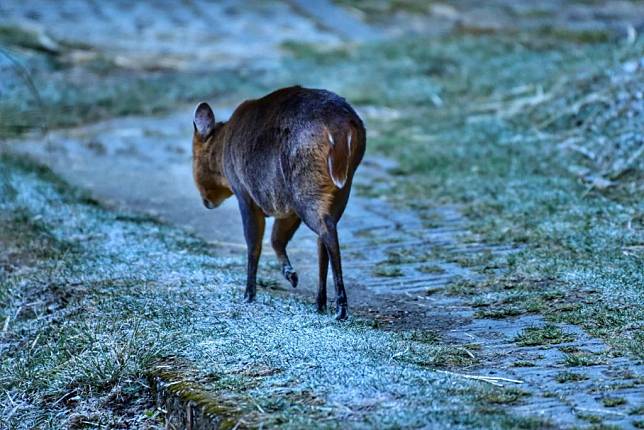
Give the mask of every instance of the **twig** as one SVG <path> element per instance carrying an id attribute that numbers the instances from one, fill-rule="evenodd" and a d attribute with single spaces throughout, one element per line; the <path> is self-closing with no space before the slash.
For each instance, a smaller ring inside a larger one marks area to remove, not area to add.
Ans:
<path id="1" fill-rule="evenodd" d="M 467 353 L 470 358 L 475 359 L 475 357 L 473 353 L 466 348 L 463 347 L 462 349 Z"/>
<path id="2" fill-rule="evenodd" d="M 410 347 L 407 347 L 405 350 L 394 354 L 390 357 L 390 361 L 392 361 L 397 358 L 404 355 L 405 354 L 410 350 Z"/>
<path id="3" fill-rule="evenodd" d="M 40 335 L 39 333 L 34 340 L 31 346 L 30 351 L 31 352 L 35 347 L 39 339 Z"/>
<path id="4" fill-rule="evenodd" d="M 12 405 L 16 405 L 16 404 L 13 400 L 9 392 L 5 390 L 5 394 L 11 403 Z"/>
<path id="5" fill-rule="evenodd" d="M 258 409 L 260 413 L 264 414 L 266 413 L 260 405 L 253 399 L 250 400 L 255 404 L 255 405 L 257 409 Z"/>
<path id="6" fill-rule="evenodd" d="M 462 377 L 462 378 L 476 380 L 488 383 L 495 386 L 503 387 L 504 385 L 499 382 L 508 382 L 518 384 L 523 384 L 524 381 L 506 378 L 489 376 L 475 375 L 465 374 L 441 370 L 437 370 L 437 372 L 453 376 Z"/>
<path id="7" fill-rule="evenodd" d="M 568 149 L 576 152 L 588 158 L 593 161 L 597 160 L 597 155 L 588 149 L 584 147 L 576 144 L 582 140 L 578 137 L 570 137 L 558 145 L 559 148 L 564 149 Z"/>
<path id="8" fill-rule="evenodd" d="M 76 393 L 76 391 L 75 389 L 65 394 L 53 403 L 52 405 L 55 405 L 62 401 L 66 399 L 70 396 Z"/>

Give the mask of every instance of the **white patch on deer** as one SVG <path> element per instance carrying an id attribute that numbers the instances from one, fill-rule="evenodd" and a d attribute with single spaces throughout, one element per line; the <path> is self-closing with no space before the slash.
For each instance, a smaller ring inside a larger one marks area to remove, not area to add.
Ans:
<path id="1" fill-rule="evenodd" d="M 334 184 L 340 189 L 344 187 L 346 180 L 346 178 L 343 179 L 335 177 L 333 169 L 331 156 L 329 155 L 327 159 L 327 163 L 329 174 Z M 334 148 L 335 144 L 335 143 L 333 138 L 329 131 L 328 133 L 329 141 Z"/>
<path id="2" fill-rule="evenodd" d="M 332 167 L 331 158 L 329 157 L 327 161 L 329 173 L 333 182 L 336 186 L 337 187 L 341 189 L 345 185 L 346 179 L 344 180 L 337 178 L 334 176 Z"/>
<path id="3" fill-rule="evenodd" d="M 351 154 L 351 142 L 352 136 L 351 131 L 349 131 L 347 139 L 348 153 Z"/>

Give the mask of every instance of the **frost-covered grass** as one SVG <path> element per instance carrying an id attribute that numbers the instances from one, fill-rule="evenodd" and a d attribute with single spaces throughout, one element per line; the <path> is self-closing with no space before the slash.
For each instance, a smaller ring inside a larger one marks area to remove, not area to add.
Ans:
<path id="1" fill-rule="evenodd" d="M 169 69 L 151 70 L 137 70 L 120 66 L 114 58 L 95 52 L 81 41 L 74 43 L 55 40 L 50 37 L 13 26 L 0 25 L 0 78 L 3 82 L 0 103 L 0 139 L 14 136 L 35 129 L 79 126 L 94 121 L 115 116 L 139 114 L 153 114 L 176 108 L 177 103 L 192 102 L 220 95 L 229 96 L 236 92 L 242 98 L 257 89 L 250 74 L 244 71 L 218 68 L 205 72 L 185 71 Z M 74 60 L 76 54 L 81 60 Z"/>
<path id="2" fill-rule="evenodd" d="M 506 318 L 527 313 L 544 313 L 549 320 L 577 323 L 614 345 L 614 353 L 627 352 L 642 358 L 643 236 L 642 155 L 637 155 L 641 110 L 642 44 L 598 43 L 538 32 L 471 36 L 458 33 L 436 39 L 410 37 L 332 50 L 296 43 L 285 45 L 296 57 L 270 73 L 206 75 L 160 71 L 131 72 L 100 57 L 80 68 L 70 66 L 28 34 L 0 30 L 0 44 L 14 48 L 18 59 L 32 71 L 53 126 L 75 125 L 106 116 L 171 109 L 177 101 L 200 99 L 219 92 L 260 95 L 268 89 L 296 83 L 335 90 L 357 105 L 368 121 L 369 149 L 399 160 L 393 198 L 418 208 L 445 203 L 459 203 L 471 221 L 471 228 L 486 241 L 517 244 L 523 248 L 501 263 L 510 270 L 503 276 L 487 270 L 485 283 L 455 282 L 447 293 L 470 298 L 478 317 Z M 531 400 L 522 390 L 493 390 L 435 371 L 446 368 L 464 372 L 476 363 L 464 347 L 445 344 L 440 337 L 412 332 L 386 333 L 361 320 L 341 325 L 298 300 L 262 291 L 257 305 L 241 304 L 242 261 L 220 258 L 194 237 L 137 215 L 109 212 L 42 169 L 8 156 L 0 161 L 0 353 L 0 416 L 5 427 L 158 425 L 162 415 L 150 402 L 146 375 L 168 366 L 187 397 L 200 397 L 195 387 L 208 392 L 205 402 L 236 423 L 291 427 L 442 426 L 491 428 L 542 427 L 545 423 L 503 415 L 498 408 Z M 0 137 L 42 124 L 39 107 L 13 67 L 1 67 L 4 82 L 20 83 L 5 90 L 0 106 Z M 453 255 L 436 251 L 434 257 L 473 266 L 496 263 L 492 255 Z M 427 259 L 426 249 L 410 255 L 393 256 L 377 269 L 383 277 L 398 274 L 396 266 L 411 258 Z M 548 344 L 566 334 L 528 331 L 522 340 Z M 590 365 L 587 356 L 568 355 L 565 364 Z M 561 384 L 579 381 L 583 374 L 561 372 Z"/>
<path id="3" fill-rule="evenodd" d="M 501 266 L 509 268 L 503 276 L 488 269 L 486 282 L 467 288 L 454 288 L 454 293 L 472 295 L 472 305 L 482 306 L 478 316 L 501 318 L 527 313 L 542 313 L 552 320 L 576 323 L 609 342 L 617 353 L 626 352 L 642 358 L 643 286 L 644 202 L 642 120 L 643 45 L 641 38 L 632 43 L 560 39 L 552 33 L 500 31 L 492 35 L 453 34 L 437 38 L 411 37 L 330 51 L 308 46 L 289 47 L 299 59 L 291 64 L 290 72 L 308 79 L 303 83 L 330 88 L 360 105 L 368 123 L 370 151 L 378 151 L 400 161 L 391 199 L 417 208 L 446 203 L 459 204 L 471 222 L 471 229 L 486 242 L 518 245 L 522 250 L 496 262 L 488 255 L 468 256 L 472 266 Z M 446 253 L 440 257 L 470 266 L 462 256 Z"/>
<path id="4" fill-rule="evenodd" d="M 163 416 L 150 402 L 145 376 L 157 372 L 172 372 L 172 377 L 185 388 L 184 397 L 196 396 L 230 420 L 248 425 L 336 427 L 400 427 L 419 426 L 508 428 L 540 426 L 542 421 L 506 416 L 498 407 L 498 395 L 489 397 L 488 388 L 435 370 L 470 364 L 440 338 L 416 332 L 391 333 L 375 329 L 367 322 L 358 320 L 345 324 L 335 322 L 332 315 L 318 315 L 311 304 L 262 290 L 256 305 L 242 303 L 243 266 L 242 261 L 218 258 L 199 241 L 181 231 L 135 215 L 107 211 L 82 193 L 71 189 L 46 170 L 16 157 L 4 155 L 0 160 L 2 267 L 0 271 L 0 319 L 3 323 L 0 372 L 0 423 L 10 428 L 83 426 L 158 425 Z M 207 401 L 196 391 L 191 383 L 208 392 Z M 512 402 L 521 400 L 512 393 L 507 393 Z"/>

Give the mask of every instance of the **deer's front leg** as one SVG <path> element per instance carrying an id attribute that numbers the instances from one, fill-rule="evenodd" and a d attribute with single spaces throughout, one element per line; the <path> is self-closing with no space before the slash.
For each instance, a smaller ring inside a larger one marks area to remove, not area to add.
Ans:
<path id="1" fill-rule="evenodd" d="M 252 201 L 249 197 L 238 197 L 239 206 L 241 212 L 244 230 L 244 234 L 247 246 L 247 277 L 246 288 L 244 296 L 248 303 L 254 301 L 256 294 L 256 279 L 258 264 L 261 253 L 262 240 L 264 232 L 265 222 L 265 218 L 261 211 Z"/>

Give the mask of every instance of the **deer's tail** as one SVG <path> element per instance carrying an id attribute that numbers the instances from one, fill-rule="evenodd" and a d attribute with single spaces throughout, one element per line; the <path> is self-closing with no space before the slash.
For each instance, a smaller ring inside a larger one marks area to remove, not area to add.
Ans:
<path id="1" fill-rule="evenodd" d="M 332 133 L 327 130 L 327 136 L 329 143 L 329 149 L 327 159 L 328 170 L 331 178 L 336 187 L 342 189 L 345 185 L 349 175 L 352 162 L 352 139 L 355 138 L 355 133 L 350 126 L 346 132 L 340 132 Z"/>

